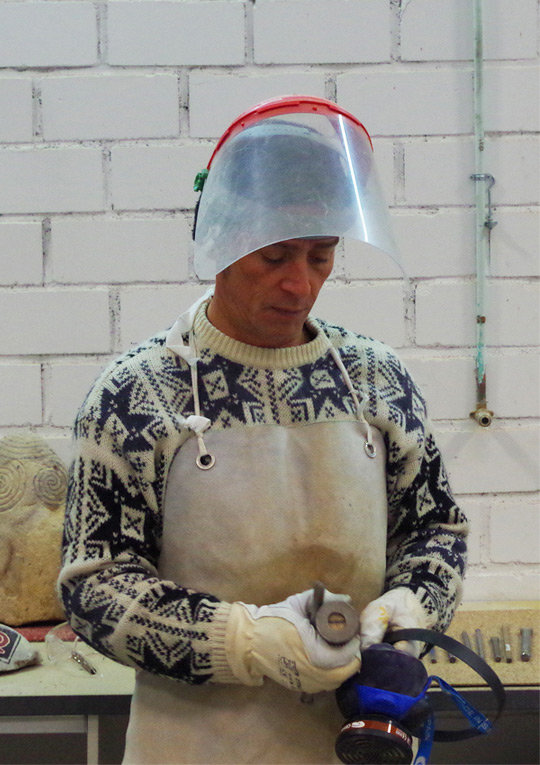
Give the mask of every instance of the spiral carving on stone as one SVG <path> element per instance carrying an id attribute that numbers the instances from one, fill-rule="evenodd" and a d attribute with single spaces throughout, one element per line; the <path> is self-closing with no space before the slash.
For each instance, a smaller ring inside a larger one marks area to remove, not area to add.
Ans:
<path id="1" fill-rule="evenodd" d="M 0 511 L 5 511 L 16 505 L 22 498 L 26 488 L 33 487 L 35 498 L 49 508 L 57 508 L 65 499 L 67 488 L 67 469 L 43 438 L 32 433 L 5 436 L 0 442 Z"/>
<path id="2" fill-rule="evenodd" d="M 17 504 L 24 494 L 26 480 L 24 467 L 21 461 L 17 460 L 12 460 L 8 463 L 4 464 L 0 464 L 0 513 L 9 510 Z"/>
<path id="3" fill-rule="evenodd" d="M 65 467 L 59 462 L 51 461 L 38 470 L 34 477 L 33 482 L 34 490 L 37 498 L 47 506 L 53 508 L 58 506 L 65 500 L 67 488 L 67 473 Z"/>

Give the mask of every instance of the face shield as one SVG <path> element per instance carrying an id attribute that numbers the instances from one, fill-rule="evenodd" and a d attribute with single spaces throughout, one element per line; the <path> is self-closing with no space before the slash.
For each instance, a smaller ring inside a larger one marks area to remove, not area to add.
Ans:
<path id="1" fill-rule="evenodd" d="M 267 245 L 293 238 L 338 236 L 359 240 L 389 254 L 398 262 L 386 205 L 383 200 L 375 168 L 371 141 L 364 127 L 352 116 L 329 101 L 308 97 L 285 97 L 265 103 L 237 119 L 220 140 L 208 166 L 208 172 L 199 202 L 194 237 L 194 262 L 197 275 L 203 279 L 210 279 L 240 258 Z"/>

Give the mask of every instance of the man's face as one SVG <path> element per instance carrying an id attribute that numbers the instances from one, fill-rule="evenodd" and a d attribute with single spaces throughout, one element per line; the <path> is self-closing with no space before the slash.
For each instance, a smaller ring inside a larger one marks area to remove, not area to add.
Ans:
<path id="1" fill-rule="evenodd" d="M 208 310 L 208 319 L 220 330 L 234 339 L 254 346 L 276 348 L 299 345 L 308 339 L 304 327 L 305 322 L 322 286 L 332 271 L 335 247 L 339 241 L 337 237 L 322 237 L 315 239 L 291 239 L 264 247 L 240 259 L 217 275 L 214 295 Z"/>

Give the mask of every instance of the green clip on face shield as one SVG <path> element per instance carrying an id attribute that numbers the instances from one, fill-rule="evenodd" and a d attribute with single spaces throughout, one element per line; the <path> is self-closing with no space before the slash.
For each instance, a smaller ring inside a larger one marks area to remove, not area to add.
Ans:
<path id="1" fill-rule="evenodd" d="M 389 253 L 397 262 L 396 249 L 391 232 L 387 207 L 383 200 L 374 165 L 371 141 L 364 127 L 352 116 L 327 100 L 307 97 L 284 97 L 265 102 L 237 119 L 221 138 L 209 163 L 206 178 L 199 174 L 196 181 L 196 189 L 201 189 L 194 239 L 195 271 L 201 279 L 210 279 L 242 257 L 269 244 L 294 238 L 335 236 L 356 239 Z"/>

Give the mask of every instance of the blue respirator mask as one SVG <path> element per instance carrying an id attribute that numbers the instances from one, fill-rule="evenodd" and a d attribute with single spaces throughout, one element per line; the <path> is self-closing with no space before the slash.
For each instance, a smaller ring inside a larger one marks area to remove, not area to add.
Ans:
<path id="1" fill-rule="evenodd" d="M 428 762 L 433 741 L 454 741 L 489 732 L 493 724 L 451 686 L 439 677 L 428 675 L 423 663 L 419 659 L 393 647 L 392 642 L 417 640 L 441 647 L 470 666 L 487 682 L 497 699 L 498 709 L 495 719 L 499 716 L 504 705 L 504 689 L 497 675 L 478 655 L 454 639 L 440 633 L 424 629 L 403 629 L 390 634 L 385 638 L 388 642 L 374 645 L 362 652 L 362 669 L 346 681 L 336 692 L 338 706 L 346 720 L 336 740 L 336 754 L 343 763 L 396 763 L 424 765 Z M 462 730 L 435 730 L 434 715 L 427 692 L 434 681 L 450 697 L 469 723 L 468 727 Z M 415 738 L 419 742 L 415 755 L 413 745 Z"/>

